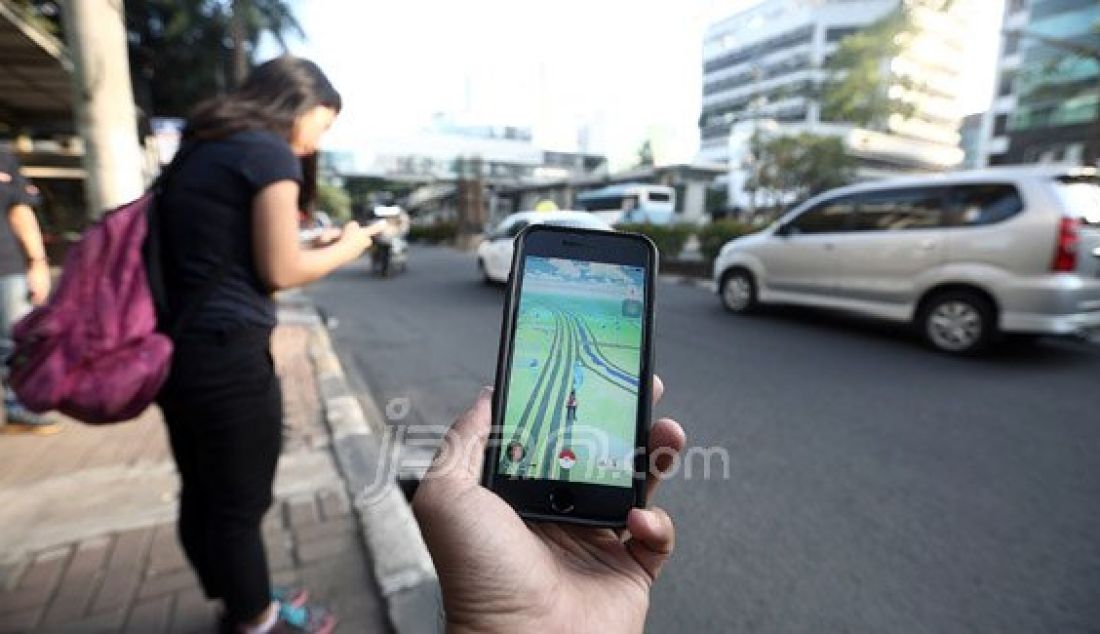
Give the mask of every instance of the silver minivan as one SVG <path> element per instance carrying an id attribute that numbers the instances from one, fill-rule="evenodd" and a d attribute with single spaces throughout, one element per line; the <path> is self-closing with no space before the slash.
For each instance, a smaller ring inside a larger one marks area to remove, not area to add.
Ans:
<path id="1" fill-rule="evenodd" d="M 782 303 L 839 309 L 877 318 L 913 323 L 932 346 L 947 352 L 968 353 L 983 349 L 1001 333 L 1068 335 L 1100 330 L 1100 177 L 1095 169 L 1043 166 L 997 168 L 859 184 L 827 192 L 802 203 L 765 230 L 727 242 L 714 263 L 714 276 L 722 303 L 733 313 L 748 313 L 760 303 Z"/>

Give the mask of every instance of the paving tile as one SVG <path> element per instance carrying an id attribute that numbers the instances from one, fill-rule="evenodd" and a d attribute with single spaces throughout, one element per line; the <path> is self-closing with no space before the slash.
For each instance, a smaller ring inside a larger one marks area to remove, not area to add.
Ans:
<path id="1" fill-rule="evenodd" d="M 216 630 L 218 622 L 218 603 L 207 600 L 198 588 L 184 591 L 177 594 L 169 631 L 175 634 L 206 633 Z"/>
<path id="2" fill-rule="evenodd" d="M 319 540 L 341 536 L 353 536 L 357 534 L 358 530 L 358 524 L 348 519 L 345 519 L 304 526 L 293 531 L 294 541 L 299 544 L 306 542 Z"/>
<path id="3" fill-rule="evenodd" d="M 0 618 L 0 633 L 5 634 L 21 634 L 32 630 L 38 622 L 41 612 L 41 608 L 36 607 L 6 614 Z"/>
<path id="4" fill-rule="evenodd" d="M 42 587 L 53 587 L 58 582 L 72 552 L 71 546 L 66 548 L 55 549 L 39 554 L 24 573 L 18 585 L 19 588 Z"/>
<path id="5" fill-rule="evenodd" d="M 328 490 L 320 492 L 319 497 L 322 513 L 325 519 L 328 520 L 345 517 L 349 515 L 350 509 L 347 497 L 342 491 L 336 491 Z"/>
<path id="6" fill-rule="evenodd" d="M 296 550 L 298 561 L 302 564 L 313 563 L 323 559 L 337 557 L 355 559 L 363 559 L 362 547 L 358 537 L 339 536 L 298 544 Z"/>
<path id="7" fill-rule="evenodd" d="M 177 591 L 197 586 L 198 582 L 194 574 L 189 570 L 180 570 L 174 572 L 148 577 L 141 584 L 138 591 L 138 598 L 143 599 Z"/>
<path id="8" fill-rule="evenodd" d="M 97 538 L 82 542 L 75 550 L 59 586 L 44 616 L 43 623 L 47 625 L 53 625 L 75 621 L 84 615 L 103 575 L 103 567 L 113 540 L 109 538 Z"/>
<path id="9" fill-rule="evenodd" d="M 133 599 L 135 593 L 143 578 L 143 573 L 138 567 L 125 566 L 114 568 L 109 568 L 105 571 L 104 576 L 92 604 L 91 611 L 94 614 L 114 609 L 128 606 Z"/>
<path id="10" fill-rule="evenodd" d="M 170 594 L 136 604 L 132 610 L 126 625 L 125 633 L 130 634 L 159 634 L 167 631 L 170 615 L 175 597 Z"/>
<path id="11" fill-rule="evenodd" d="M 115 545 L 107 564 L 108 569 L 114 569 L 126 567 L 142 568 L 151 543 L 154 530 L 151 526 L 119 533 L 116 538 Z"/>
<path id="12" fill-rule="evenodd" d="M 26 588 L 13 590 L 8 592 L 0 593 L 0 620 L 5 619 L 7 614 L 35 607 L 40 608 L 47 605 L 53 593 L 53 588 L 46 586 Z"/>
<path id="13" fill-rule="evenodd" d="M 317 510 L 317 506 L 312 496 L 308 498 L 299 498 L 287 502 L 287 516 L 289 525 L 293 528 L 304 526 L 320 522 Z"/>

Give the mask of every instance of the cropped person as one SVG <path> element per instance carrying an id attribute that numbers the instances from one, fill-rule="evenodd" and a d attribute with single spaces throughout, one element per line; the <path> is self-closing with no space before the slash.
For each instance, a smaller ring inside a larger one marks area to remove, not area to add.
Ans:
<path id="1" fill-rule="evenodd" d="M 675 533 L 670 515 L 656 507 L 631 510 L 625 531 L 557 524 L 524 522 L 505 501 L 479 483 L 491 422 L 491 388 L 484 388 L 471 408 L 452 425 L 442 448 L 414 496 L 413 508 L 439 575 L 447 632 L 507 633 L 516 632 L 641 632 L 644 628 L 651 587 L 674 548 Z M 653 423 L 649 436 L 651 464 L 647 478 L 647 498 L 651 498 L 660 478 L 673 466 L 687 439 L 678 422 L 665 418 Z M 654 381 L 654 395 L 659 400 L 664 387 L 658 378 Z"/>
<path id="2" fill-rule="evenodd" d="M 37 190 L 22 174 L 17 157 L 0 147 L 0 208 L 6 212 L 4 225 L 0 230 L 0 358 L 3 362 L 11 352 L 11 330 L 13 325 L 36 306 L 43 304 L 48 298 L 51 286 L 50 272 L 41 231 L 33 207 L 37 199 Z M 37 435 L 49 435 L 59 432 L 59 426 L 47 417 L 30 411 L 21 404 L 15 394 L 5 384 L 3 398 L 4 417 L 0 422 L 0 431 L 7 433 L 25 433 Z"/>
<path id="3" fill-rule="evenodd" d="M 305 600 L 304 590 L 272 589 L 261 531 L 261 519 L 272 503 L 272 486 L 282 442 L 282 396 L 269 348 L 277 311 L 271 292 L 304 285 L 359 257 L 371 243 L 372 231 L 349 222 L 335 241 L 315 248 L 299 245 L 298 211 L 310 208 L 317 184 L 303 177 L 304 165 L 316 160 L 319 141 L 341 110 L 341 97 L 315 63 L 287 55 L 260 65 L 236 91 L 198 106 L 186 124 L 182 144 L 158 202 L 168 311 L 157 319 L 165 331 L 173 333 L 175 346 L 170 376 L 158 400 L 167 423 L 172 450 L 182 481 L 178 530 L 183 549 L 207 596 L 224 602 L 226 630 L 244 632 L 330 632 L 335 626 L 335 616 Z"/>

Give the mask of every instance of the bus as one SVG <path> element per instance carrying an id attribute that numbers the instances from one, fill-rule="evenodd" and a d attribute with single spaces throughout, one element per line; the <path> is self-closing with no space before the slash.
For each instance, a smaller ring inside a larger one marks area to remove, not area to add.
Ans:
<path id="1" fill-rule="evenodd" d="M 576 198 L 578 208 L 589 212 L 601 218 L 610 224 L 635 223 L 668 224 L 672 219 L 676 203 L 676 193 L 673 187 L 644 184 L 623 184 L 610 186 L 580 194 Z"/>

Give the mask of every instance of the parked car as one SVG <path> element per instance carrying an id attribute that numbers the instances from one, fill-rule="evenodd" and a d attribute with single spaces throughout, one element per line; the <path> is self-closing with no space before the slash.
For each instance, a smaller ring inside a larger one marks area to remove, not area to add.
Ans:
<path id="1" fill-rule="evenodd" d="M 713 266 L 720 299 L 731 313 L 748 313 L 760 303 L 781 303 L 841 309 L 874 317 L 914 324 L 933 347 L 947 352 L 968 353 L 983 349 L 1001 333 L 1069 335 L 1100 329 L 1100 179 L 1095 169 L 1042 166 L 982 169 L 942 176 L 882 181 L 837 189 L 808 200 L 759 233 L 732 240 L 723 247 Z"/>
<path id="2" fill-rule="evenodd" d="M 601 219 L 585 211 L 524 211 L 509 215 L 487 234 L 478 249 L 478 270 L 487 283 L 502 283 L 508 280 L 514 248 L 514 240 L 521 230 L 530 224 L 542 224 L 612 231 L 611 225 Z"/>

